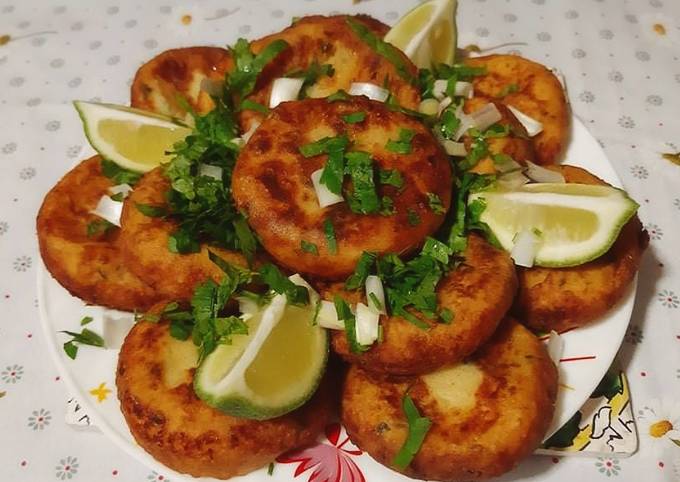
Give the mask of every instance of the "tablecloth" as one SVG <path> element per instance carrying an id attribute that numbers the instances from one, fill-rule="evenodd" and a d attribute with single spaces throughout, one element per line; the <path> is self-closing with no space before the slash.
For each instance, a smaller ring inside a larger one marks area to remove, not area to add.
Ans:
<path id="1" fill-rule="evenodd" d="M 50 2 L 0 0 L 0 481 L 148 481 L 168 479 L 132 459 L 98 432 L 76 430 L 63 421 L 68 394 L 48 351 L 39 327 L 35 278 L 39 262 L 34 219 L 44 194 L 74 162 L 92 153 L 70 101 L 78 99 L 128 103 L 130 81 L 138 65 L 163 50 L 178 46 L 231 44 L 240 36 L 254 38 L 289 24 L 291 17 L 305 13 L 366 12 L 390 24 L 416 3 L 412 1 L 347 0 L 253 1 L 210 0 L 199 2 L 125 0 Z M 536 457 L 507 478 L 549 481 L 618 479 L 655 481 L 680 479 L 680 228 L 680 155 L 680 120 L 680 2 L 673 0 L 460 0 L 458 16 L 459 46 L 474 44 L 482 48 L 501 45 L 498 52 L 515 52 L 557 68 L 565 75 L 573 112 L 581 118 L 604 148 L 632 196 L 640 203 L 640 216 L 652 239 L 642 266 L 636 306 L 617 361 L 627 372 L 640 438 L 639 452 L 628 459 Z"/>

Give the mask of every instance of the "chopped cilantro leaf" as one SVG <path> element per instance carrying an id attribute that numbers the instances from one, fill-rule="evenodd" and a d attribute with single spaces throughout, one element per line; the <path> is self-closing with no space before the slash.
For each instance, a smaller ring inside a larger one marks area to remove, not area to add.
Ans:
<path id="1" fill-rule="evenodd" d="M 443 136 L 447 139 L 453 139 L 461 124 L 461 120 L 457 118 L 453 109 L 448 108 L 442 113 L 441 120 L 440 131 Z"/>
<path id="2" fill-rule="evenodd" d="M 402 403 L 403 410 L 407 420 L 408 426 L 408 431 L 406 439 L 398 452 L 392 462 L 396 466 L 402 470 L 409 466 L 411 462 L 420 449 L 423 442 L 432 424 L 431 420 L 426 417 L 422 417 L 411 397 L 406 393 L 403 398 Z"/>
<path id="3" fill-rule="evenodd" d="M 80 324 L 82 326 L 86 325 L 92 322 L 93 321 L 93 317 L 89 316 L 86 316 L 81 319 Z"/>
<path id="4" fill-rule="evenodd" d="M 447 213 L 440 198 L 437 194 L 430 192 L 427 193 L 429 208 L 436 214 L 442 214 Z"/>
<path id="5" fill-rule="evenodd" d="M 123 192 L 118 192 L 120 193 L 113 194 L 109 196 L 113 201 L 119 202 L 123 202 L 124 198 L 125 197 Z"/>
<path id="6" fill-rule="evenodd" d="M 305 287 L 297 285 L 290 280 L 285 276 L 281 272 L 275 265 L 268 263 L 259 268 L 259 273 L 264 281 L 269 287 L 273 291 L 280 294 L 285 294 L 288 300 L 292 304 L 301 305 L 305 305 L 309 303 L 309 292 Z"/>
<path id="7" fill-rule="evenodd" d="M 333 102 L 349 100 L 350 96 L 346 91 L 343 90 L 339 90 L 334 93 L 330 95 L 326 98 L 327 102 L 331 103 Z"/>
<path id="8" fill-rule="evenodd" d="M 355 112 L 343 115 L 342 118 L 345 122 L 349 124 L 353 124 L 362 122 L 365 118 L 366 117 L 366 113 L 362 111 L 357 111 L 359 112 Z"/>
<path id="9" fill-rule="evenodd" d="M 88 237 L 94 237 L 105 234 L 116 227 L 115 225 L 108 221 L 104 219 L 97 219 L 88 223 L 86 229 Z"/>
<path id="10" fill-rule="evenodd" d="M 156 206 L 149 204 L 135 203 L 136 209 L 144 215 L 148 217 L 154 218 L 163 217 L 167 215 L 167 209 L 163 206 Z"/>
<path id="11" fill-rule="evenodd" d="M 454 317 L 454 315 L 453 311 L 448 308 L 444 308 L 440 310 L 439 315 L 440 321 L 445 324 L 449 324 L 453 321 Z"/>
<path id="12" fill-rule="evenodd" d="M 250 110 L 265 114 L 269 113 L 269 108 L 264 105 L 254 101 L 250 99 L 244 99 L 240 105 L 240 110 Z"/>
<path id="13" fill-rule="evenodd" d="M 375 263 L 376 259 L 376 254 L 371 252 L 363 252 L 356 266 L 353 274 L 345 281 L 345 288 L 348 290 L 356 290 L 364 286 L 366 279 Z"/>
<path id="14" fill-rule="evenodd" d="M 400 171 L 396 169 L 379 169 L 379 180 L 382 185 L 390 185 L 400 189 L 404 186 L 404 182 L 403 177 Z"/>
<path id="15" fill-rule="evenodd" d="M 72 341 L 68 341 L 63 344 L 63 349 L 67 356 L 72 359 L 76 359 L 77 354 L 78 350 L 78 346 Z"/>
<path id="16" fill-rule="evenodd" d="M 303 78 L 303 84 L 300 91 L 300 98 L 306 98 L 306 88 L 316 83 L 321 76 L 334 77 L 335 71 L 331 64 L 319 64 L 315 59 L 306 70 L 299 69 L 288 73 L 284 76 L 286 77 Z"/>
<path id="17" fill-rule="evenodd" d="M 414 227 L 420 224 L 421 223 L 421 219 L 419 215 L 413 208 L 409 208 L 407 212 L 407 220 L 409 225 Z"/>
<path id="18" fill-rule="evenodd" d="M 510 132 L 510 126 L 506 124 L 494 123 L 485 130 L 482 135 L 485 139 L 490 138 L 494 138 L 507 137 Z"/>
<path id="19" fill-rule="evenodd" d="M 334 298 L 334 303 L 338 319 L 344 322 L 346 334 L 351 353 L 362 353 L 369 349 L 369 347 L 362 345 L 357 341 L 356 327 L 356 319 L 349 306 L 346 301 L 336 294 Z"/>
<path id="20" fill-rule="evenodd" d="M 388 140 L 386 147 L 387 150 L 400 154 L 410 154 L 412 151 L 412 146 L 411 141 L 415 135 L 415 131 L 408 129 L 401 128 L 397 140 Z"/>
<path id="21" fill-rule="evenodd" d="M 319 254 L 317 245 L 311 242 L 309 242 L 305 240 L 301 240 L 301 247 L 302 251 L 308 253 L 318 256 Z"/>
<path id="22" fill-rule="evenodd" d="M 272 476 L 274 471 L 274 466 L 275 466 L 274 462 L 271 462 L 268 467 L 268 468 L 267 472 L 269 476 Z"/>
<path id="23" fill-rule="evenodd" d="M 326 240 L 329 253 L 334 255 L 337 254 L 337 241 L 335 232 L 334 227 L 331 220 L 328 217 L 323 224 L 324 233 Z"/>
<path id="24" fill-rule="evenodd" d="M 101 158 L 101 164 L 102 174 L 106 177 L 112 180 L 115 185 L 122 184 L 127 184 L 133 187 L 143 174 L 135 172 L 123 168 L 114 162 L 107 159 Z"/>
<path id="25" fill-rule="evenodd" d="M 381 206 L 376 189 L 374 178 L 374 168 L 373 161 L 369 153 L 361 151 L 353 151 L 345 154 L 347 162 L 346 171 L 351 177 L 353 190 L 348 201 L 350 208 L 355 212 L 363 214 L 371 214 L 379 211 Z"/>
<path id="26" fill-rule="evenodd" d="M 200 244 L 187 230 L 180 228 L 169 235 L 168 240 L 168 248 L 170 252 L 177 253 L 194 253 L 200 251 Z"/>
<path id="27" fill-rule="evenodd" d="M 66 354 L 72 359 L 76 358 L 78 350 L 78 345 L 86 345 L 100 347 L 104 347 L 104 341 L 101 336 L 85 327 L 80 333 L 68 331 L 61 331 L 61 333 L 65 333 L 73 338 L 63 344 L 63 348 Z M 81 321 L 81 325 L 86 323 L 82 323 L 85 318 Z"/>
<path id="28" fill-rule="evenodd" d="M 376 309 L 381 310 L 385 308 L 374 292 L 370 292 L 369 294 L 369 298 L 373 305 Z"/>
<path id="29" fill-rule="evenodd" d="M 326 149 L 328 157 L 320 178 L 320 182 L 326 186 L 332 193 L 341 195 L 344 176 L 345 166 L 345 156 L 344 151 L 348 142 L 347 136 L 339 136 L 328 142 Z"/>
<path id="30" fill-rule="evenodd" d="M 239 99 L 243 99 L 249 95 L 253 90 L 258 76 L 268 63 L 289 46 L 284 40 L 278 39 L 268 44 L 259 54 L 255 55 L 251 51 L 249 42 L 245 39 L 239 38 L 234 46 L 230 48 L 231 53 L 235 61 L 235 69 L 227 76 L 227 86 L 230 92 Z"/>
<path id="31" fill-rule="evenodd" d="M 452 249 L 444 243 L 435 239 L 431 237 L 427 237 L 421 252 L 424 255 L 431 256 L 431 257 L 445 265 L 449 265 L 449 258 L 453 253 Z"/>
<path id="32" fill-rule="evenodd" d="M 396 211 L 393 200 L 388 196 L 382 196 L 381 201 L 381 205 L 380 214 L 384 216 L 388 216 L 393 215 Z"/>
<path id="33" fill-rule="evenodd" d="M 519 86 L 515 83 L 512 83 L 505 85 L 501 90 L 496 96 L 497 98 L 501 98 L 506 96 L 512 93 L 515 93 L 519 91 Z"/>

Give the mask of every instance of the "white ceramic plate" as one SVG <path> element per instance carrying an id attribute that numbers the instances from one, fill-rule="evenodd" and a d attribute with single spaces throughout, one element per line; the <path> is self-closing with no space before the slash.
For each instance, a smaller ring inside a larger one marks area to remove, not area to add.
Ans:
<path id="1" fill-rule="evenodd" d="M 158 472 L 171 475 L 174 481 L 187 478 L 159 464 L 134 442 L 119 408 L 115 386 L 117 351 L 82 346 L 75 361 L 68 358 L 61 347 L 68 337 L 58 332 L 62 330 L 80 331 L 79 321 L 88 314 L 95 319 L 88 327 L 101 334 L 104 316 L 130 319 L 132 315 L 84 305 L 82 301 L 69 295 L 42 266 L 38 273 L 38 293 L 42 325 L 53 357 L 73 393 L 81 402 L 95 424 L 120 447 Z M 563 334 L 564 346 L 560 366 L 560 385 L 556 413 L 548 435 L 558 429 L 581 407 L 609 368 L 624 336 L 633 307 L 636 286 L 634 282 L 621 302 L 600 320 L 584 328 Z M 337 426 L 329 426 L 326 436 L 320 439 L 321 444 L 278 464 L 271 481 L 295 479 L 295 468 L 305 460 L 308 466 L 318 463 L 314 468 L 297 475 L 298 480 L 306 480 L 313 470 L 329 471 L 342 470 L 337 480 L 343 482 L 368 480 L 409 480 L 403 476 L 383 467 L 351 446 L 342 430 Z M 601 148 L 582 123 L 575 116 L 572 120 L 572 137 L 563 162 L 585 168 L 615 186 L 621 187 L 621 182 Z M 266 468 L 239 479 L 252 481 L 263 480 Z"/>

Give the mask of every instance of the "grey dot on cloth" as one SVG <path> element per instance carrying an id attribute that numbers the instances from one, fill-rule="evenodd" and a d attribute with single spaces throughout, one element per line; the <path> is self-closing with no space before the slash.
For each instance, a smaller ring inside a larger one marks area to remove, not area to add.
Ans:
<path id="1" fill-rule="evenodd" d="M 102 46 L 102 42 L 97 40 L 98 41 L 94 41 L 90 42 L 89 47 L 92 51 L 93 50 L 100 48 Z"/>
<path id="2" fill-rule="evenodd" d="M 64 59 L 60 58 L 56 58 L 58 59 L 54 59 L 50 62 L 50 66 L 53 68 L 61 68 L 64 64 L 65 63 Z"/>
<path id="3" fill-rule="evenodd" d="M 578 48 L 572 51 L 572 56 L 575 58 L 583 58 L 586 56 L 586 52 L 582 49 Z"/>
<path id="4" fill-rule="evenodd" d="M 650 6 L 657 8 L 663 7 L 664 3 L 660 0 L 650 0 L 649 3 Z"/>
<path id="5" fill-rule="evenodd" d="M 479 37 L 488 37 L 490 33 L 488 29 L 485 27 L 479 27 L 481 28 L 477 28 L 475 32 Z"/>
<path id="6" fill-rule="evenodd" d="M 62 14 L 67 11 L 67 7 L 62 5 L 63 6 L 56 6 L 53 10 L 54 13 L 57 14 Z"/>
<path id="7" fill-rule="evenodd" d="M 604 29 L 599 32 L 599 34 L 600 38 L 606 40 L 610 40 L 614 37 L 614 33 L 610 30 L 608 29 Z"/>
<path id="8" fill-rule="evenodd" d="M 158 46 L 158 42 L 154 39 L 148 39 L 144 41 L 144 47 L 148 48 L 149 49 L 153 49 L 157 47 Z"/>
<path id="9" fill-rule="evenodd" d="M 650 104 L 655 106 L 659 106 L 663 104 L 663 100 L 661 96 L 657 95 L 650 95 L 646 97 L 646 102 Z"/>
<path id="10" fill-rule="evenodd" d="M 282 18 L 284 15 L 284 11 L 279 9 L 276 9 L 271 12 L 272 17 L 277 18 Z"/>
<path id="11" fill-rule="evenodd" d="M 172 9 L 172 7 L 167 5 L 164 5 L 159 8 L 160 13 L 165 14 L 167 14 L 171 13 Z"/>
<path id="12" fill-rule="evenodd" d="M 81 21 L 80 21 L 73 23 L 70 27 L 72 31 L 80 31 L 83 29 L 84 25 L 85 24 Z"/>
<path id="13" fill-rule="evenodd" d="M 575 10 L 570 10 L 565 13 L 565 18 L 570 19 L 575 19 L 579 17 L 579 13 Z"/>
<path id="14" fill-rule="evenodd" d="M 249 25 L 241 25 L 238 30 L 240 34 L 244 34 L 242 35 L 248 34 L 251 30 L 251 26 Z"/>
<path id="15" fill-rule="evenodd" d="M 551 36 L 548 32 L 541 32 L 537 34 L 537 39 L 540 41 L 550 41 L 552 37 Z"/>
<path id="16" fill-rule="evenodd" d="M 518 18 L 515 14 L 511 13 L 507 13 L 505 14 L 504 14 L 503 18 L 505 22 L 512 23 L 516 22 Z"/>
<path id="17" fill-rule="evenodd" d="M 399 16 L 398 12 L 394 11 L 388 11 L 385 16 L 388 20 L 396 20 Z"/>
<path id="18" fill-rule="evenodd" d="M 39 47 L 45 44 L 46 42 L 46 38 L 44 37 L 36 37 L 31 40 L 31 45 L 35 47 Z"/>
<path id="19" fill-rule="evenodd" d="M 621 72 L 617 71 L 611 71 L 608 75 L 609 80 L 616 82 L 621 82 L 623 79 L 623 75 Z"/>
<path id="20" fill-rule="evenodd" d="M 130 19 L 125 22 L 124 25 L 127 28 L 132 28 L 136 26 L 137 25 L 137 21 L 134 19 Z"/>
<path id="21" fill-rule="evenodd" d="M 9 84 L 10 86 L 15 87 L 19 87 L 24 84 L 26 78 L 18 76 L 10 79 Z"/>
<path id="22" fill-rule="evenodd" d="M 12 5 L 7 5 L 2 7 L 2 13 L 5 14 L 12 13 L 14 10 L 16 8 Z"/>
<path id="23" fill-rule="evenodd" d="M 17 147 L 17 143 L 15 142 L 9 142 L 2 147 L 2 150 L 3 154 L 10 154 L 16 151 Z"/>
<path id="24" fill-rule="evenodd" d="M 650 60 L 651 57 L 649 53 L 645 51 L 637 51 L 635 54 L 635 56 L 638 60 L 643 61 L 645 62 Z"/>
<path id="25" fill-rule="evenodd" d="M 625 17 L 626 20 L 630 23 L 636 24 L 638 21 L 637 16 L 633 14 L 626 14 Z"/>
<path id="26" fill-rule="evenodd" d="M 114 15 L 118 13 L 119 11 L 119 7 L 117 6 L 111 6 L 107 8 L 107 14 L 112 15 Z"/>
<path id="27" fill-rule="evenodd" d="M 17 28 L 24 29 L 30 26 L 30 22 L 28 21 L 22 21 L 17 24 Z"/>
<path id="28" fill-rule="evenodd" d="M 114 65 L 118 64 L 120 60 L 120 56 L 116 55 L 114 55 L 110 57 L 106 61 L 108 65 Z"/>
<path id="29" fill-rule="evenodd" d="M 71 88 L 75 88 L 79 86 L 82 82 L 82 79 L 79 77 L 77 77 L 70 80 L 67 85 Z"/>
<path id="30" fill-rule="evenodd" d="M 41 99 L 36 97 L 29 99 L 26 103 L 27 106 L 32 107 L 38 106 L 41 102 Z"/>

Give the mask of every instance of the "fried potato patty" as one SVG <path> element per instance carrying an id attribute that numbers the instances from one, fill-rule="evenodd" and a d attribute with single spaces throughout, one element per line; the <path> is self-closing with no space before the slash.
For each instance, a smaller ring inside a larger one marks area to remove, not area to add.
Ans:
<path id="1" fill-rule="evenodd" d="M 597 259 L 579 266 L 564 268 L 546 268 L 540 267 L 524 268 L 518 267 L 519 291 L 512 310 L 519 320 L 532 329 L 544 332 L 552 330 L 560 332 L 583 326 L 605 314 L 623 295 L 639 269 L 641 258 L 649 239 L 636 215 L 623 228 L 617 240 L 606 254 Z M 562 172 L 567 182 L 575 183 L 607 185 L 604 181 L 580 168 L 565 165 L 550 168 Z"/>
<path id="2" fill-rule="evenodd" d="M 237 206 L 246 212 L 249 222 L 270 255 L 291 270 L 327 279 L 340 279 L 352 273 L 363 251 L 408 253 L 421 245 L 425 237 L 435 231 L 443 221 L 445 215 L 435 213 L 429 205 L 428 193 L 440 197 L 444 210 L 449 208 L 452 182 L 448 158 L 428 128 L 414 118 L 392 111 L 382 103 L 356 96 L 348 101 L 328 102 L 324 99 L 310 99 L 282 104 L 261 124 L 239 155 L 232 177 L 232 191 Z M 347 133 L 351 144 L 347 151 L 364 151 L 371 154 L 374 164 L 381 169 L 399 170 L 403 178 L 403 188 L 378 184 L 378 196 L 388 196 L 393 200 L 394 214 L 390 215 L 352 213 L 346 201 L 321 209 L 311 181 L 311 174 L 325 165 L 327 154 L 306 158 L 298 151 L 300 147 L 328 136 L 335 136 Z M 401 128 L 414 131 L 410 154 L 393 153 L 385 147 L 389 140 L 398 140 Z M 324 230 L 325 220 L 332 221 L 337 241 L 337 254 L 329 250 Z M 343 115 L 364 111 L 365 119 L 358 123 L 348 124 L 342 120 Z M 300 247 L 303 241 L 316 244 L 319 254 L 305 251 Z"/>
<path id="3" fill-rule="evenodd" d="M 120 351 L 116 380 L 122 412 L 136 441 L 158 461 L 177 471 L 197 476 L 213 477 L 223 479 L 247 473 L 271 462 L 283 452 L 312 443 L 334 412 L 337 395 L 327 383 L 322 385 L 310 401 L 302 407 L 284 416 L 264 421 L 257 421 L 231 417 L 207 405 L 195 395 L 192 384 L 197 352 L 191 340 L 180 341 L 169 336 L 169 324 L 140 322 L 129 333 Z"/>
<path id="4" fill-rule="evenodd" d="M 73 295 L 88 303 L 127 311 L 144 310 L 159 300 L 157 292 L 150 286 L 134 275 L 122 261 L 119 250 L 119 227 L 103 230 L 88 236 L 88 224 L 102 219 L 90 213 L 97 205 L 102 196 L 109 194 L 108 189 L 113 186 L 112 182 L 102 174 L 100 156 L 95 156 L 82 162 L 63 177 L 45 197 L 37 217 L 37 231 L 41 256 L 47 268 L 55 279 Z"/>
<path id="5" fill-rule="evenodd" d="M 131 106 L 153 112 L 185 119 L 187 112 L 180 104 L 180 98 L 185 99 L 197 113 L 203 114 L 213 109 L 214 105 L 210 97 L 201 91 L 201 85 L 205 78 L 217 82 L 222 82 L 226 71 L 231 69 L 233 64 L 231 56 L 228 50 L 216 47 L 190 47 L 164 51 L 140 67 L 136 74 L 131 87 Z"/>
<path id="6" fill-rule="evenodd" d="M 174 253 L 169 250 L 168 239 L 177 227 L 174 221 L 160 217 L 148 217 L 138 210 L 135 204 L 143 204 L 161 207 L 167 206 L 166 193 L 171 189 L 169 180 L 164 176 L 163 167 L 158 167 L 143 176 L 125 201 L 121 218 L 122 227 L 120 237 L 121 252 L 126 266 L 165 298 L 178 301 L 189 300 L 192 296 L 195 285 L 209 278 L 219 281 L 225 275 L 209 258 L 208 248 L 230 263 L 246 267 L 248 262 L 240 253 L 215 247 L 201 246 L 200 252 L 185 254 Z"/>
<path id="7" fill-rule="evenodd" d="M 344 15 L 326 17 L 315 15 L 301 18 L 282 31 L 251 42 L 251 48 L 254 53 L 259 53 L 272 42 L 281 39 L 289 43 L 289 48 L 280 53 L 259 75 L 255 89 L 249 99 L 268 106 L 273 81 L 289 73 L 308 69 L 314 62 L 320 65 L 329 64 L 334 68 L 333 76 L 320 76 L 316 82 L 307 89 L 306 96 L 313 98 L 325 97 L 340 90 L 348 90 L 352 82 L 369 82 L 388 89 L 402 106 L 412 109 L 417 109 L 420 99 L 420 93 L 415 83 L 403 78 L 395 65 L 372 49 L 368 44 L 359 38 L 347 21 L 354 21 L 368 27 L 373 34 L 381 38 L 387 33 L 390 27 L 367 15 L 348 16 Z M 256 122 L 262 120 L 263 114 L 248 109 L 242 113 L 242 127 L 245 132 Z M 405 67 L 407 74 L 416 79 L 418 72 L 417 67 L 400 50 L 395 52 Z"/>
<path id="8" fill-rule="evenodd" d="M 569 113 L 567 101 L 562 87 L 555 75 L 542 65 L 521 57 L 512 55 L 491 55 L 466 59 L 465 63 L 472 67 L 486 67 L 486 74 L 473 78 L 474 96 L 492 100 L 499 100 L 503 103 L 514 107 L 543 124 L 543 131 L 532 139 L 536 152 L 537 161 L 541 164 L 552 164 L 556 162 L 566 145 L 569 132 Z M 508 90 L 509 86 L 517 86 L 516 91 Z"/>
<path id="9" fill-rule="evenodd" d="M 517 288 L 517 283 L 514 266 L 507 253 L 493 247 L 479 236 L 470 234 L 463 263 L 443 277 L 436 289 L 438 306 L 451 310 L 455 316 L 450 324 L 436 323 L 420 315 L 419 318 L 430 325 L 430 330 L 424 330 L 398 316 L 381 316 L 380 322 L 383 328 L 383 340 L 372 346 L 368 351 L 358 354 L 351 352 L 345 331 L 332 331 L 332 348 L 347 361 L 358 364 L 370 371 L 395 375 L 418 375 L 461 360 L 470 355 L 492 335 L 510 307 Z M 322 297 L 331 300 L 336 293 L 350 302 L 366 301 L 364 292 L 346 292 L 340 283 L 326 287 L 320 286 Z"/>
<path id="10" fill-rule="evenodd" d="M 552 419 L 557 388 L 557 372 L 542 343 L 527 330 L 513 320 L 506 319 L 493 338 L 466 362 L 415 378 L 398 381 L 376 378 L 357 366 L 350 367 L 344 384 L 341 410 L 342 420 L 352 441 L 379 462 L 413 477 L 431 480 L 460 481 L 481 480 L 500 475 L 511 470 L 540 444 Z M 421 415 L 430 419 L 432 424 L 420 449 L 408 468 L 399 470 L 392 461 L 407 437 L 408 425 L 401 406 L 403 397 L 407 393 L 415 403 Z"/>

